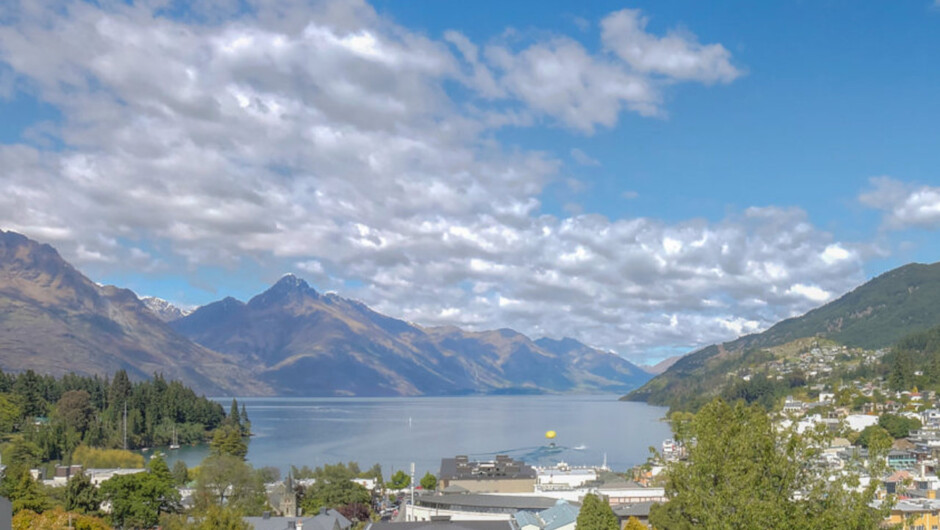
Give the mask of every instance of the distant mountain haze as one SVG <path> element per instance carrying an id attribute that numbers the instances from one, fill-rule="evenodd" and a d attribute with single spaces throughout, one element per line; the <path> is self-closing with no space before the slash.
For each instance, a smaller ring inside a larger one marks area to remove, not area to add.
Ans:
<path id="1" fill-rule="evenodd" d="M 53 248 L 12 232 L 0 232 L 0 368 L 9 371 L 33 370 L 58 375 L 69 372 L 106 375 L 122 368 L 137 379 L 159 372 L 209 394 L 220 395 L 348 396 L 400 396 L 469 394 L 473 393 L 624 392 L 642 385 L 651 375 L 617 355 L 593 349 L 572 339 L 533 341 L 514 330 L 471 332 L 451 327 L 425 328 L 377 313 L 361 303 L 332 294 L 320 294 L 297 276 L 288 275 L 246 303 L 230 298 L 206 305 L 178 319 L 173 316 L 184 313 L 165 301 L 146 297 L 143 301 L 129 290 L 95 284 L 62 259 Z"/>
<path id="2" fill-rule="evenodd" d="M 624 399 L 660 405 L 669 405 L 692 395 L 706 395 L 724 375 L 747 364 L 750 355 L 758 349 L 782 345 L 802 338 L 815 337 L 829 339 L 848 346 L 869 349 L 885 348 L 914 333 L 924 331 L 940 324 L 940 263 L 928 264 L 909 264 L 882 274 L 834 301 L 810 311 L 804 315 L 782 321 L 761 333 L 748 335 L 726 343 L 708 346 L 685 356 L 640 388 L 627 395 Z"/>
<path id="3" fill-rule="evenodd" d="M 283 395 L 430 395 L 484 393 L 614 391 L 618 388 L 636 388 L 651 376 L 620 356 L 595 350 L 571 339 L 534 341 L 514 330 L 471 332 L 452 327 L 422 327 L 377 313 L 361 303 L 332 294 L 321 294 L 297 277 L 288 274 L 268 290 L 245 303 L 229 298 L 201 307 L 188 316 L 170 323 L 175 330 L 200 344 L 231 356 L 246 366 L 252 366 L 260 378 Z M 556 342 L 568 345 L 556 348 Z"/>

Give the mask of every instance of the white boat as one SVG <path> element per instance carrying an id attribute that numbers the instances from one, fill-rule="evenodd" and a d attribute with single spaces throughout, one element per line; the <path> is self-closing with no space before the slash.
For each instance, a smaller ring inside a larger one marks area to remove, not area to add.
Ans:
<path id="1" fill-rule="evenodd" d="M 175 450 L 180 448 L 180 445 L 179 445 L 177 436 L 176 427 L 174 426 L 173 436 L 173 440 L 169 447 L 170 450 Z"/>

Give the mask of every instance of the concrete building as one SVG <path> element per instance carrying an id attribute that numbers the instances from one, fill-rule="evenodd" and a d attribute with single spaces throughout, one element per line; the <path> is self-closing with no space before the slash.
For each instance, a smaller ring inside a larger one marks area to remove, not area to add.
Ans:
<path id="1" fill-rule="evenodd" d="M 596 471 L 592 468 L 573 468 L 564 463 L 560 463 L 554 467 L 536 468 L 537 474 L 537 489 L 540 491 L 546 491 L 578 488 L 590 482 L 596 481 L 598 476 Z"/>
<path id="2" fill-rule="evenodd" d="M 596 489 L 596 493 L 607 498 L 610 505 L 613 506 L 646 502 L 666 502 L 665 488 L 661 487 L 645 487 L 631 481 L 608 484 Z"/>
<path id="3" fill-rule="evenodd" d="M 460 486 L 470 492 L 479 493 L 521 493 L 534 491 L 537 478 L 537 474 L 535 470 L 523 462 L 514 460 L 506 455 L 497 455 L 495 461 L 470 461 L 467 456 L 460 456 L 442 459 L 439 477 L 439 488 L 443 489 L 452 486 Z"/>

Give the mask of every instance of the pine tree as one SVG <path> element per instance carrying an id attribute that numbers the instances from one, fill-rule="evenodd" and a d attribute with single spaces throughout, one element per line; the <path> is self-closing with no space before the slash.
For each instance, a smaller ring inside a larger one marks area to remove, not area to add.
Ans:
<path id="1" fill-rule="evenodd" d="M 241 407 L 241 411 L 240 420 L 241 425 L 243 434 L 247 436 L 251 435 L 251 423 L 248 417 L 246 407 L 244 402 Z"/>
<path id="2" fill-rule="evenodd" d="M 92 514 L 97 513 L 101 500 L 98 490 L 92 483 L 89 477 L 80 471 L 69 480 L 66 489 L 66 510 L 77 512 L 83 514 Z"/>
<path id="3" fill-rule="evenodd" d="M 16 513 L 22 510 L 29 510 L 40 513 L 51 506 L 50 500 L 42 485 L 33 479 L 28 469 L 24 467 L 15 478 L 15 485 L 9 495 L 12 505 L 13 512 Z"/>
<path id="4" fill-rule="evenodd" d="M 132 386 L 125 370 L 119 370 L 115 375 L 111 383 L 108 400 L 110 406 L 116 410 L 123 408 L 125 402 L 131 395 Z"/>
<path id="5" fill-rule="evenodd" d="M 901 391 L 910 389 L 912 383 L 913 373 L 913 368 L 909 353 L 904 349 L 896 349 L 888 381 L 890 389 Z"/>

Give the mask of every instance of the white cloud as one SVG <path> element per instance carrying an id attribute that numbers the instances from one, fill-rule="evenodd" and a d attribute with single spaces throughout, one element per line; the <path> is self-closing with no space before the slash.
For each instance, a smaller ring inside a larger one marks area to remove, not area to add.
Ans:
<path id="1" fill-rule="evenodd" d="M 888 177 L 877 177 L 869 180 L 873 188 L 859 196 L 859 200 L 867 206 L 880 210 L 884 212 L 884 224 L 887 229 L 897 230 L 913 227 L 928 229 L 940 229 L 940 187 L 908 184 Z"/>
<path id="2" fill-rule="evenodd" d="M 598 160 L 590 156 L 582 150 L 578 148 L 572 148 L 570 152 L 572 158 L 579 164 L 583 166 L 599 166 L 602 164 Z"/>
<path id="3" fill-rule="evenodd" d="M 625 9 L 610 14 L 601 21 L 602 41 L 605 47 L 630 65 L 638 72 L 658 74 L 677 80 L 692 80 L 707 83 L 732 81 L 741 75 L 741 71 L 730 63 L 730 52 L 719 44 L 702 45 L 697 42 L 695 36 L 686 32 L 672 31 L 664 37 L 657 37 L 646 32 L 648 20 L 639 10 Z"/>
<path id="4" fill-rule="evenodd" d="M 663 83 L 684 80 L 708 82 L 732 80 L 726 56 L 686 35 L 650 36 L 639 20 L 631 31 L 650 58 L 625 60 L 612 52 L 591 53 L 581 44 L 564 36 L 537 41 L 518 51 L 498 42 L 481 47 L 454 31 L 437 41 L 386 21 L 365 4 L 356 2 L 299 3 L 259 2 L 249 14 L 230 20 L 225 2 L 200 14 L 211 24 L 163 18 L 144 5 L 74 3 L 58 10 L 28 3 L 16 24 L 0 26 L 0 58 L 64 116 L 53 132 L 62 147 L 53 151 L 27 145 L 0 145 L 4 193 L 0 194 L 0 225 L 53 243 L 80 266 L 117 268 L 150 259 L 151 266 L 189 268 L 255 259 L 268 272 L 297 269 L 323 281 L 363 283 L 364 287 L 345 292 L 391 315 L 424 324 L 457 324 L 482 329 L 509 326 L 530 334 L 568 335 L 627 354 L 641 354 L 648 349 L 691 347 L 749 332 L 816 305 L 823 293 L 841 293 L 862 280 L 860 257 L 853 247 L 814 227 L 799 209 L 751 208 L 715 222 L 696 220 L 669 223 L 649 218 L 612 219 L 584 212 L 558 218 L 541 212 L 541 196 L 563 164 L 550 153 L 502 148 L 489 134 L 513 111 L 523 125 L 531 112 L 583 131 L 614 125 L 625 108 L 648 115 L 661 112 Z M 700 62 L 683 70 L 654 60 L 672 46 Z M 478 94 L 470 104 L 453 99 L 443 87 L 456 80 Z"/>
<path id="5" fill-rule="evenodd" d="M 786 293 L 805 297 L 812 302 L 819 303 L 823 303 L 829 301 L 832 297 L 831 293 L 816 286 L 800 284 L 798 283 L 791 286 Z"/>

